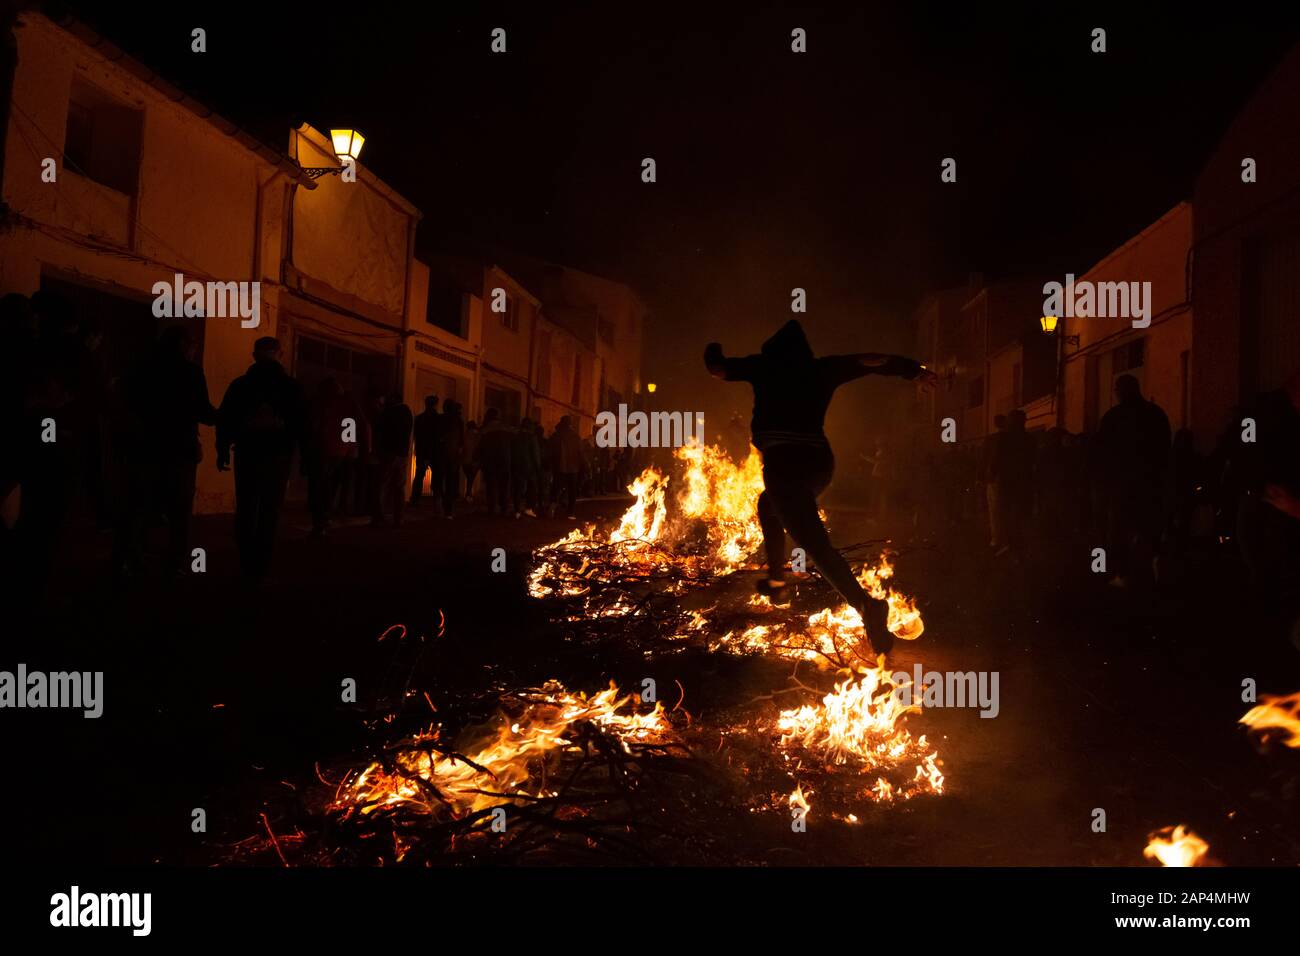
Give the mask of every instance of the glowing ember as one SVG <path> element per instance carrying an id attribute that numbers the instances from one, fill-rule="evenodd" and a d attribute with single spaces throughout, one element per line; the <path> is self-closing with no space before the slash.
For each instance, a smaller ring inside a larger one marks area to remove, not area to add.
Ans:
<path id="1" fill-rule="evenodd" d="M 516 711 L 513 716 L 502 714 L 495 730 L 472 745 L 457 751 L 441 746 L 436 728 L 402 742 L 388 761 L 376 761 L 341 788 L 331 809 L 346 816 L 393 809 L 457 819 L 498 805 L 551 795 L 545 782 L 548 760 L 560 750 L 577 745 L 583 725 L 590 724 L 618 740 L 626 752 L 630 741 L 665 741 L 672 733 L 660 704 L 648 713 L 636 713 L 637 695 L 621 697 L 615 685 L 590 697 L 570 692 L 554 681 L 537 691 L 519 694 L 503 700 L 503 708 Z"/>
<path id="2" fill-rule="evenodd" d="M 807 705 L 781 712 L 777 722 L 781 747 L 788 751 L 796 749 L 813 754 L 831 766 L 850 766 L 863 772 L 879 768 L 893 768 L 904 762 L 917 761 L 913 778 L 897 788 L 881 777 L 872 792 L 875 799 L 884 801 L 898 797 L 909 798 L 921 793 L 943 793 L 944 777 L 938 766 L 938 753 L 929 751 L 925 736 L 914 738 L 900 722 L 906 714 L 921 711 L 917 705 L 904 705 L 894 691 L 896 686 L 880 659 L 876 668 L 844 680 L 822 699 L 820 706 Z"/>
<path id="3" fill-rule="evenodd" d="M 1144 857 L 1157 860 L 1165 867 L 1191 867 L 1199 865 L 1210 848 L 1205 841 L 1182 825 L 1174 827 L 1166 827 L 1149 835 L 1149 842 L 1143 853 Z"/>
<path id="4" fill-rule="evenodd" d="M 1247 726 L 1267 740 L 1276 739 L 1289 748 L 1300 748 L 1300 692 L 1287 696 L 1262 695 L 1260 699 L 1260 703 L 1240 718 L 1239 723 Z"/>

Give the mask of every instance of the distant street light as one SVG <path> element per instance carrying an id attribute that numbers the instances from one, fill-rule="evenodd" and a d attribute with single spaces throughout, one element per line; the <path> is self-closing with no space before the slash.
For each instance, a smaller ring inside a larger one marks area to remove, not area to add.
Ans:
<path id="1" fill-rule="evenodd" d="M 657 387 L 656 383 L 652 382 L 647 384 L 647 389 L 648 393 L 652 394 L 656 391 Z"/>
<path id="2" fill-rule="evenodd" d="M 331 129 L 330 133 L 334 151 L 340 163 L 338 166 L 304 168 L 303 172 L 312 179 L 317 179 L 322 176 L 339 174 L 350 163 L 356 163 L 366 138 L 359 132 L 353 129 Z"/>

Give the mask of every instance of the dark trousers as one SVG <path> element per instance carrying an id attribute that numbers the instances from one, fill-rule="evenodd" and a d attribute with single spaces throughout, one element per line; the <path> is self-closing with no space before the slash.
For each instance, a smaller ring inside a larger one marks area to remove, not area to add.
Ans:
<path id="1" fill-rule="evenodd" d="M 1160 501 L 1154 493 L 1144 490 L 1122 489 L 1111 493 L 1106 505 L 1106 530 L 1108 569 L 1114 574 L 1124 578 L 1135 577 L 1140 584 L 1150 584 L 1151 561 L 1160 524 Z"/>
<path id="2" fill-rule="evenodd" d="M 555 493 L 557 502 L 563 506 L 565 515 L 574 515 L 576 506 L 578 483 L 578 473 L 558 473 L 556 477 Z"/>
<path id="3" fill-rule="evenodd" d="M 508 466 L 504 467 L 485 466 L 484 470 L 489 510 L 494 514 L 505 514 L 512 510 L 511 476 Z"/>
<path id="4" fill-rule="evenodd" d="M 763 453 L 763 473 L 765 489 L 758 499 L 758 514 L 762 530 L 770 577 L 775 580 L 783 579 L 786 560 L 785 537 L 787 532 L 812 561 L 821 575 L 838 591 L 851 606 L 861 609 L 871 600 L 861 587 L 844 557 L 833 546 L 818 511 L 817 498 L 828 486 L 834 473 L 834 459 L 829 447 L 797 445 L 778 445 Z"/>
<path id="5" fill-rule="evenodd" d="M 455 504 L 459 496 L 461 465 L 455 461 L 449 460 L 442 463 L 442 478 L 441 484 L 443 514 L 449 517 L 453 514 Z"/>
<path id="6" fill-rule="evenodd" d="M 329 457 L 315 460 L 308 476 L 308 494 L 313 530 L 322 531 L 327 527 L 339 489 L 346 459 Z"/>
<path id="7" fill-rule="evenodd" d="M 189 457 L 141 455 L 133 462 L 127 481 L 126 495 L 117 520 L 114 537 L 114 562 L 120 570 L 135 571 L 142 565 L 145 539 L 151 526 L 159 515 L 165 518 L 168 528 L 167 566 L 172 571 L 182 570 L 187 565 L 189 533 L 195 487 L 196 463 Z"/>
<path id="8" fill-rule="evenodd" d="M 291 456 L 283 454 L 241 452 L 237 447 L 235 451 L 234 468 L 236 503 L 235 528 L 241 568 L 244 575 L 253 580 L 261 580 L 269 570 L 280 509 L 283 503 L 290 472 Z"/>
<path id="9" fill-rule="evenodd" d="M 480 470 L 478 464 L 464 464 L 463 469 L 465 477 L 465 493 L 466 499 L 472 501 L 474 497 L 474 489 L 476 480 Z"/>
<path id="10" fill-rule="evenodd" d="M 380 458 L 372 467 L 371 508 L 372 521 L 381 522 L 384 518 L 384 496 L 389 496 L 393 499 L 394 525 L 401 525 L 405 501 L 406 479 L 406 471 L 409 460 L 404 454 L 400 456 Z"/>

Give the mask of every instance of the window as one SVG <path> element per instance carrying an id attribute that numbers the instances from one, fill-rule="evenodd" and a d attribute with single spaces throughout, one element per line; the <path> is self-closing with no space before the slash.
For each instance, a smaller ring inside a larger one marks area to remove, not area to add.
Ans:
<path id="1" fill-rule="evenodd" d="M 1017 362 L 1013 365 L 1012 374 L 1012 408 L 1019 408 L 1023 403 L 1022 397 L 1023 389 L 1023 385 L 1022 364 Z"/>
<path id="2" fill-rule="evenodd" d="M 1142 368 L 1144 364 L 1145 352 L 1145 339 L 1140 338 L 1120 346 L 1113 350 L 1113 372 L 1117 374 Z"/>
<path id="3" fill-rule="evenodd" d="M 485 409 L 497 409 L 503 422 L 510 425 L 517 425 L 520 420 L 521 398 L 520 394 L 517 390 L 486 385 L 484 395 L 484 401 Z"/>
<path id="4" fill-rule="evenodd" d="M 426 323 L 441 328 L 463 338 L 462 319 L 463 296 L 460 289 L 450 285 L 430 285 L 426 313 Z"/>
<path id="5" fill-rule="evenodd" d="M 571 404 L 580 408 L 582 407 L 581 397 L 582 395 L 582 356 L 579 354 L 574 357 L 574 364 L 573 387 L 571 399 Z"/>
<path id="6" fill-rule="evenodd" d="M 135 195 L 140 164 L 143 112 L 123 106 L 89 83 L 78 78 L 73 81 L 65 130 L 64 165 L 73 172 L 127 195 Z"/>
<path id="7" fill-rule="evenodd" d="M 983 404 L 984 388 L 984 381 L 983 376 L 977 376 L 970 381 L 968 385 L 967 396 L 967 408 L 976 408 Z"/>
<path id="8" fill-rule="evenodd" d="M 598 319 L 598 333 L 601 339 L 606 343 L 612 346 L 614 345 L 615 328 L 614 323 L 610 320 L 602 317 Z"/>
<path id="9" fill-rule="evenodd" d="M 499 314 L 500 316 L 501 325 L 513 332 L 517 332 L 519 328 L 518 299 L 506 293 L 505 300 L 505 310 Z"/>

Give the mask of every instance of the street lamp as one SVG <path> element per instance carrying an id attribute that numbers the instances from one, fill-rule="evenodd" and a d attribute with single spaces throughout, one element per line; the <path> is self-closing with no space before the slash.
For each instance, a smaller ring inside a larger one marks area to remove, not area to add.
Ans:
<path id="1" fill-rule="evenodd" d="M 647 389 L 648 393 L 652 394 L 656 392 L 657 387 L 656 383 L 651 382 L 647 384 Z"/>
<path id="2" fill-rule="evenodd" d="M 1055 334 L 1060 319 L 1056 316 L 1044 316 L 1040 318 L 1040 325 L 1043 333 L 1049 335 Z M 1077 348 L 1080 340 L 1078 334 L 1073 335 L 1063 336 L 1063 342 L 1072 345 Z"/>
<path id="3" fill-rule="evenodd" d="M 338 174 L 350 163 L 356 163 L 366 138 L 356 129 L 331 129 L 330 133 L 334 152 L 339 161 L 339 166 L 303 168 L 303 172 L 313 180 L 325 175 Z"/>

